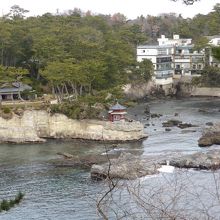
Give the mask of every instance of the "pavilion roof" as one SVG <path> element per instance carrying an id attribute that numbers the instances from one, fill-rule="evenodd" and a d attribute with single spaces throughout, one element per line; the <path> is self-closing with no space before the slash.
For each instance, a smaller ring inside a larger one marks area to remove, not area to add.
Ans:
<path id="1" fill-rule="evenodd" d="M 127 107 L 120 105 L 117 101 L 117 104 L 116 104 L 111 107 L 110 106 L 110 110 L 125 110 L 126 108 Z"/>

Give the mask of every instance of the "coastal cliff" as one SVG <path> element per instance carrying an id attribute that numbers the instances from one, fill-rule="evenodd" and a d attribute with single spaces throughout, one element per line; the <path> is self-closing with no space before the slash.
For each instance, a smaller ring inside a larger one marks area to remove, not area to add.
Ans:
<path id="1" fill-rule="evenodd" d="M 5 119 L 0 116 L 0 142 L 12 142 L 17 143 L 34 142 L 38 142 L 45 141 L 45 138 L 66 139 L 74 139 L 74 138 L 90 140 L 107 141 L 129 141 L 138 140 L 142 138 L 147 137 L 143 130 L 143 125 L 139 122 L 127 122 L 113 123 L 108 121 L 86 120 L 76 120 L 70 119 L 66 116 L 62 114 L 54 114 L 52 115 L 46 111 L 42 110 L 25 110 L 22 116 L 14 114 L 11 119 Z"/>

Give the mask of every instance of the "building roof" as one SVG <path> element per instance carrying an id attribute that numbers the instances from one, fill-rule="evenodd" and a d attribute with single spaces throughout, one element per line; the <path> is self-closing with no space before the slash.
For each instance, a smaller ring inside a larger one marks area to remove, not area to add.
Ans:
<path id="1" fill-rule="evenodd" d="M 110 106 L 110 110 L 124 110 L 127 108 L 121 105 L 117 102 L 117 104 L 111 107 Z"/>
<path id="2" fill-rule="evenodd" d="M 140 45 L 136 47 L 138 48 L 136 49 L 161 49 L 159 48 L 163 49 L 170 48 L 174 47 L 171 45 Z"/>
<path id="3" fill-rule="evenodd" d="M 177 50 L 178 48 L 185 49 L 183 48 L 192 49 L 194 46 L 194 44 L 191 44 L 187 45 L 176 45 Z"/>
<path id="4" fill-rule="evenodd" d="M 14 93 L 23 92 L 25 90 L 31 90 L 32 88 L 32 87 L 26 84 L 15 82 L 16 83 L 12 83 L 11 86 L 7 85 L 9 86 L 5 86 L 1 88 L 0 89 L 0 93 Z"/>

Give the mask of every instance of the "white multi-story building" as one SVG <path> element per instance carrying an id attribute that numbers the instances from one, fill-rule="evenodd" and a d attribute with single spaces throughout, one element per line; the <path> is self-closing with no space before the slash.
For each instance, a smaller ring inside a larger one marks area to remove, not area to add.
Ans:
<path id="1" fill-rule="evenodd" d="M 187 76 L 196 75 L 200 74 L 202 69 L 207 65 L 218 67 L 220 67 L 220 62 L 213 57 L 211 51 L 211 47 L 206 48 L 200 52 L 193 51 L 192 39 L 183 39 L 178 36 L 180 35 L 173 35 L 173 39 L 166 38 L 165 35 L 161 35 L 161 37 L 157 39 L 159 45 L 141 45 L 137 47 L 137 61 L 140 62 L 145 59 L 151 60 L 154 66 L 154 70 L 155 70 L 153 79 L 157 85 L 162 85 L 172 84 L 174 76 Z M 220 36 L 208 36 L 209 44 L 213 46 L 220 46 Z"/>
<path id="2" fill-rule="evenodd" d="M 145 59 L 151 60 L 154 66 L 155 73 L 154 74 L 154 79 L 157 85 L 161 85 L 172 84 L 174 75 L 195 75 L 199 74 L 202 69 L 204 68 L 205 64 L 205 53 L 193 52 L 193 48 L 192 39 L 183 39 L 178 36 L 180 35 L 174 35 L 172 39 L 166 38 L 164 34 L 160 37 L 162 38 L 158 38 L 158 45 L 141 45 L 137 47 L 137 61 L 140 62 Z"/>
<path id="3" fill-rule="evenodd" d="M 157 85 L 163 85 L 161 86 L 174 83 L 173 82 L 173 76 L 174 72 L 172 66 L 172 54 L 171 56 L 173 46 L 169 46 L 149 45 L 139 45 L 137 48 L 137 61 L 140 62 L 146 59 L 150 60 L 153 64 L 154 68 L 154 74 L 153 79 Z"/>

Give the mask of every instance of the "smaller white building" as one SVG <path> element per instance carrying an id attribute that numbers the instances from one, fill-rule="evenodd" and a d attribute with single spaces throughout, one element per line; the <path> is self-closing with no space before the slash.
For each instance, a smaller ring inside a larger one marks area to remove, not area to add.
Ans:
<path id="1" fill-rule="evenodd" d="M 216 67 L 219 67 L 220 69 L 220 62 L 215 58 L 213 56 L 211 52 L 211 49 L 210 48 L 206 48 L 205 50 L 208 58 L 208 62 L 207 60 L 208 65 Z M 207 36 L 207 37 L 209 41 L 209 45 L 212 46 L 216 47 L 220 46 L 220 35 L 215 35 L 213 36 Z"/>
<path id="2" fill-rule="evenodd" d="M 193 48 L 194 46 L 192 43 L 192 39 L 190 38 L 180 38 L 180 36 L 176 34 L 174 34 L 172 39 L 166 38 L 165 35 L 161 35 L 161 38 L 157 38 L 159 45 L 170 45 L 168 46 L 172 45 L 173 46 L 171 54 L 172 54 L 172 58 L 174 71 L 174 74 L 181 75 L 196 75 L 200 74 L 200 72 L 204 67 L 205 63 L 204 62 L 205 58 L 205 54 L 203 53 L 199 53 L 193 52 Z"/>
<path id="3" fill-rule="evenodd" d="M 220 35 L 216 35 L 212 36 L 207 36 L 208 40 L 209 40 L 209 44 L 213 46 L 220 46 Z"/>
<path id="4" fill-rule="evenodd" d="M 176 34 L 174 34 L 172 39 L 166 38 L 165 35 L 161 35 L 161 38 L 158 38 L 157 40 L 160 46 L 166 45 L 179 46 L 183 46 L 190 45 L 192 44 L 192 40 L 191 38 L 187 39 L 180 38 L 180 36 Z"/>
<path id="5" fill-rule="evenodd" d="M 173 61 L 174 68 L 175 70 L 175 74 L 184 75 L 195 75 L 200 74 L 200 71 L 204 68 L 205 64 L 205 54 L 203 53 L 193 52 L 193 45 L 186 45 L 182 46 L 174 46 Z"/>

